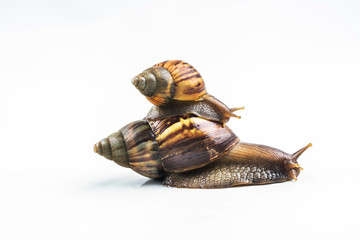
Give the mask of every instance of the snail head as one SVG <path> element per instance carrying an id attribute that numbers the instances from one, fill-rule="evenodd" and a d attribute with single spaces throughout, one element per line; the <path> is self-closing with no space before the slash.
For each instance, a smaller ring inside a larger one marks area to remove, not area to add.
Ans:
<path id="1" fill-rule="evenodd" d="M 307 149 L 313 145 L 310 142 L 308 145 L 302 148 L 290 156 L 290 158 L 286 159 L 284 163 L 285 167 L 285 168 L 289 173 L 289 178 L 292 179 L 297 180 L 297 176 L 299 175 L 301 170 L 303 170 L 303 168 L 298 164 L 297 160 L 302 153 Z"/>

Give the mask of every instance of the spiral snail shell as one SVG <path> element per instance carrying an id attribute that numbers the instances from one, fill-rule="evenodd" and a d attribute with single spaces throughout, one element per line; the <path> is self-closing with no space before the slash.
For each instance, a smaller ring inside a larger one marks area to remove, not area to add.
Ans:
<path id="1" fill-rule="evenodd" d="M 196 100 L 200 100 L 206 93 L 205 83 L 200 74 L 194 67 L 187 63 L 180 60 L 169 60 L 156 64 L 152 67 L 147 69 L 132 79 L 133 85 L 152 103 L 157 106 L 165 105 L 175 100 L 185 101 Z"/>
<path id="2" fill-rule="evenodd" d="M 297 162 L 297 158 L 312 144 L 308 145 L 292 155 L 271 147 L 240 142 L 238 138 L 228 127 L 216 122 L 210 121 L 194 116 L 176 116 L 169 118 L 152 121 L 139 120 L 131 123 L 95 144 L 94 151 L 124 167 L 129 167 L 141 175 L 152 178 L 160 178 L 165 177 L 163 184 L 169 186 L 191 188 L 219 188 L 250 184 L 262 184 L 288 181 L 297 178 L 301 168 Z"/>
<path id="3" fill-rule="evenodd" d="M 221 124 L 193 116 L 177 116 L 155 121 L 149 121 L 141 120 L 130 123 L 108 137 L 95 144 L 94 151 L 115 162 L 124 167 L 129 167 L 140 174 L 152 178 L 160 178 L 167 172 L 182 172 L 202 167 L 214 161 L 229 151 L 238 141 L 237 137 L 227 126 L 223 127 Z"/>

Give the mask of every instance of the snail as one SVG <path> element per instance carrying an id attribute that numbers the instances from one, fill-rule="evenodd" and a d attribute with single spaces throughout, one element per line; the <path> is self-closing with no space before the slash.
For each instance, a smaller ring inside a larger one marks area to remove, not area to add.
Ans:
<path id="1" fill-rule="evenodd" d="M 191 113 L 206 119 L 220 122 L 224 124 L 232 117 L 241 118 L 233 112 L 244 108 L 230 108 L 220 101 L 206 92 L 205 83 L 199 72 L 191 65 L 180 60 L 170 60 L 156 64 L 152 67 L 147 69 L 132 79 L 133 84 L 150 102 L 154 104 L 147 116 L 147 119 L 154 120 L 179 115 Z"/>
<path id="2" fill-rule="evenodd" d="M 297 162 L 298 157 L 312 144 L 306 146 L 293 154 L 288 154 L 280 150 L 267 146 L 240 142 L 239 138 L 227 127 L 216 121 L 210 121 L 195 115 L 188 114 L 175 116 L 156 120 L 139 120 L 126 125 L 118 131 L 103 139 L 94 145 L 94 151 L 122 166 L 127 167 L 144 176 L 156 179 L 164 178 L 163 184 L 167 186 L 189 188 L 220 188 L 254 184 L 264 184 L 288 181 L 296 179 L 302 169 Z"/>

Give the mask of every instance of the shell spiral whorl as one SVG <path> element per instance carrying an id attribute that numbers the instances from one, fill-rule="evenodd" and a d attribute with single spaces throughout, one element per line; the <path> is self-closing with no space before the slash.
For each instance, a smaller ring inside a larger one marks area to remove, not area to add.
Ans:
<path id="1" fill-rule="evenodd" d="M 104 157 L 110 160 L 112 160 L 121 166 L 125 167 L 129 167 L 128 158 L 125 143 L 121 131 L 118 131 L 114 133 L 103 139 L 94 145 L 94 152 L 95 152 Z"/>
<path id="2" fill-rule="evenodd" d="M 95 144 L 94 149 L 95 152 L 116 163 L 124 167 L 130 168 L 142 175 L 152 178 L 158 178 L 164 176 L 164 171 L 158 152 L 158 147 L 149 125 L 146 121 L 142 120 L 135 121 L 125 126 L 118 131 L 112 134 Z"/>
<path id="3" fill-rule="evenodd" d="M 171 74 L 166 69 L 159 67 L 153 67 L 147 69 L 143 72 L 132 79 L 132 84 L 144 95 L 148 97 L 152 97 L 156 94 L 165 98 L 168 96 L 174 96 L 174 85 L 173 80 Z"/>

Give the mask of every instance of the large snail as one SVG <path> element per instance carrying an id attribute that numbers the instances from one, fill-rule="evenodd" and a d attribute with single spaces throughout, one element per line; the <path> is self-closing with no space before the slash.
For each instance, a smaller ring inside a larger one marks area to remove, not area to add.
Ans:
<path id="1" fill-rule="evenodd" d="M 179 60 L 171 60 L 156 64 L 152 67 L 147 69 L 132 79 L 133 84 L 150 102 L 154 104 L 146 118 L 152 120 L 191 113 L 195 115 L 206 119 L 220 122 L 224 124 L 232 117 L 241 118 L 233 112 L 244 108 L 230 108 L 220 101 L 206 92 L 205 83 L 199 72 L 195 68 L 189 64 Z"/>
<path id="2" fill-rule="evenodd" d="M 191 116 L 179 116 L 153 121 L 140 120 L 131 123 L 94 145 L 94 151 L 124 167 L 129 167 L 142 175 L 152 178 L 160 178 L 165 177 L 163 184 L 168 186 L 192 188 L 217 188 L 251 184 L 261 184 L 288 181 L 294 179 L 299 175 L 301 168 L 297 162 L 298 158 L 311 144 L 301 149 L 292 155 L 271 147 L 240 142 L 238 138 L 228 127 L 216 122 L 189 115 Z"/>
<path id="3" fill-rule="evenodd" d="M 219 188 L 253 184 L 264 184 L 296 180 L 302 168 L 298 164 L 297 159 L 311 144 L 304 147 L 293 154 L 288 154 L 278 149 L 262 145 L 240 142 L 239 138 L 225 125 L 230 117 L 239 117 L 232 112 L 243 108 L 229 108 L 220 101 L 206 92 L 204 81 L 194 67 L 178 59 L 157 64 L 132 79 L 132 82 L 143 95 L 154 105 L 144 119 L 129 124 L 94 145 L 94 151 L 124 167 L 130 168 L 144 176 L 157 179 L 164 178 L 163 184 L 167 186 L 190 188 Z"/>
<path id="4" fill-rule="evenodd" d="M 209 164 L 202 168 L 180 173 L 168 173 L 162 184 L 166 186 L 189 188 L 220 188 L 256 184 L 266 184 L 297 180 L 297 177 L 302 169 L 297 162 L 298 157 L 308 148 L 312 146 L 311 143 L 291 155 L 277 149 L 263 145 L 254 144 L 239 142 L 225 155 L 214 162 Z"/>

